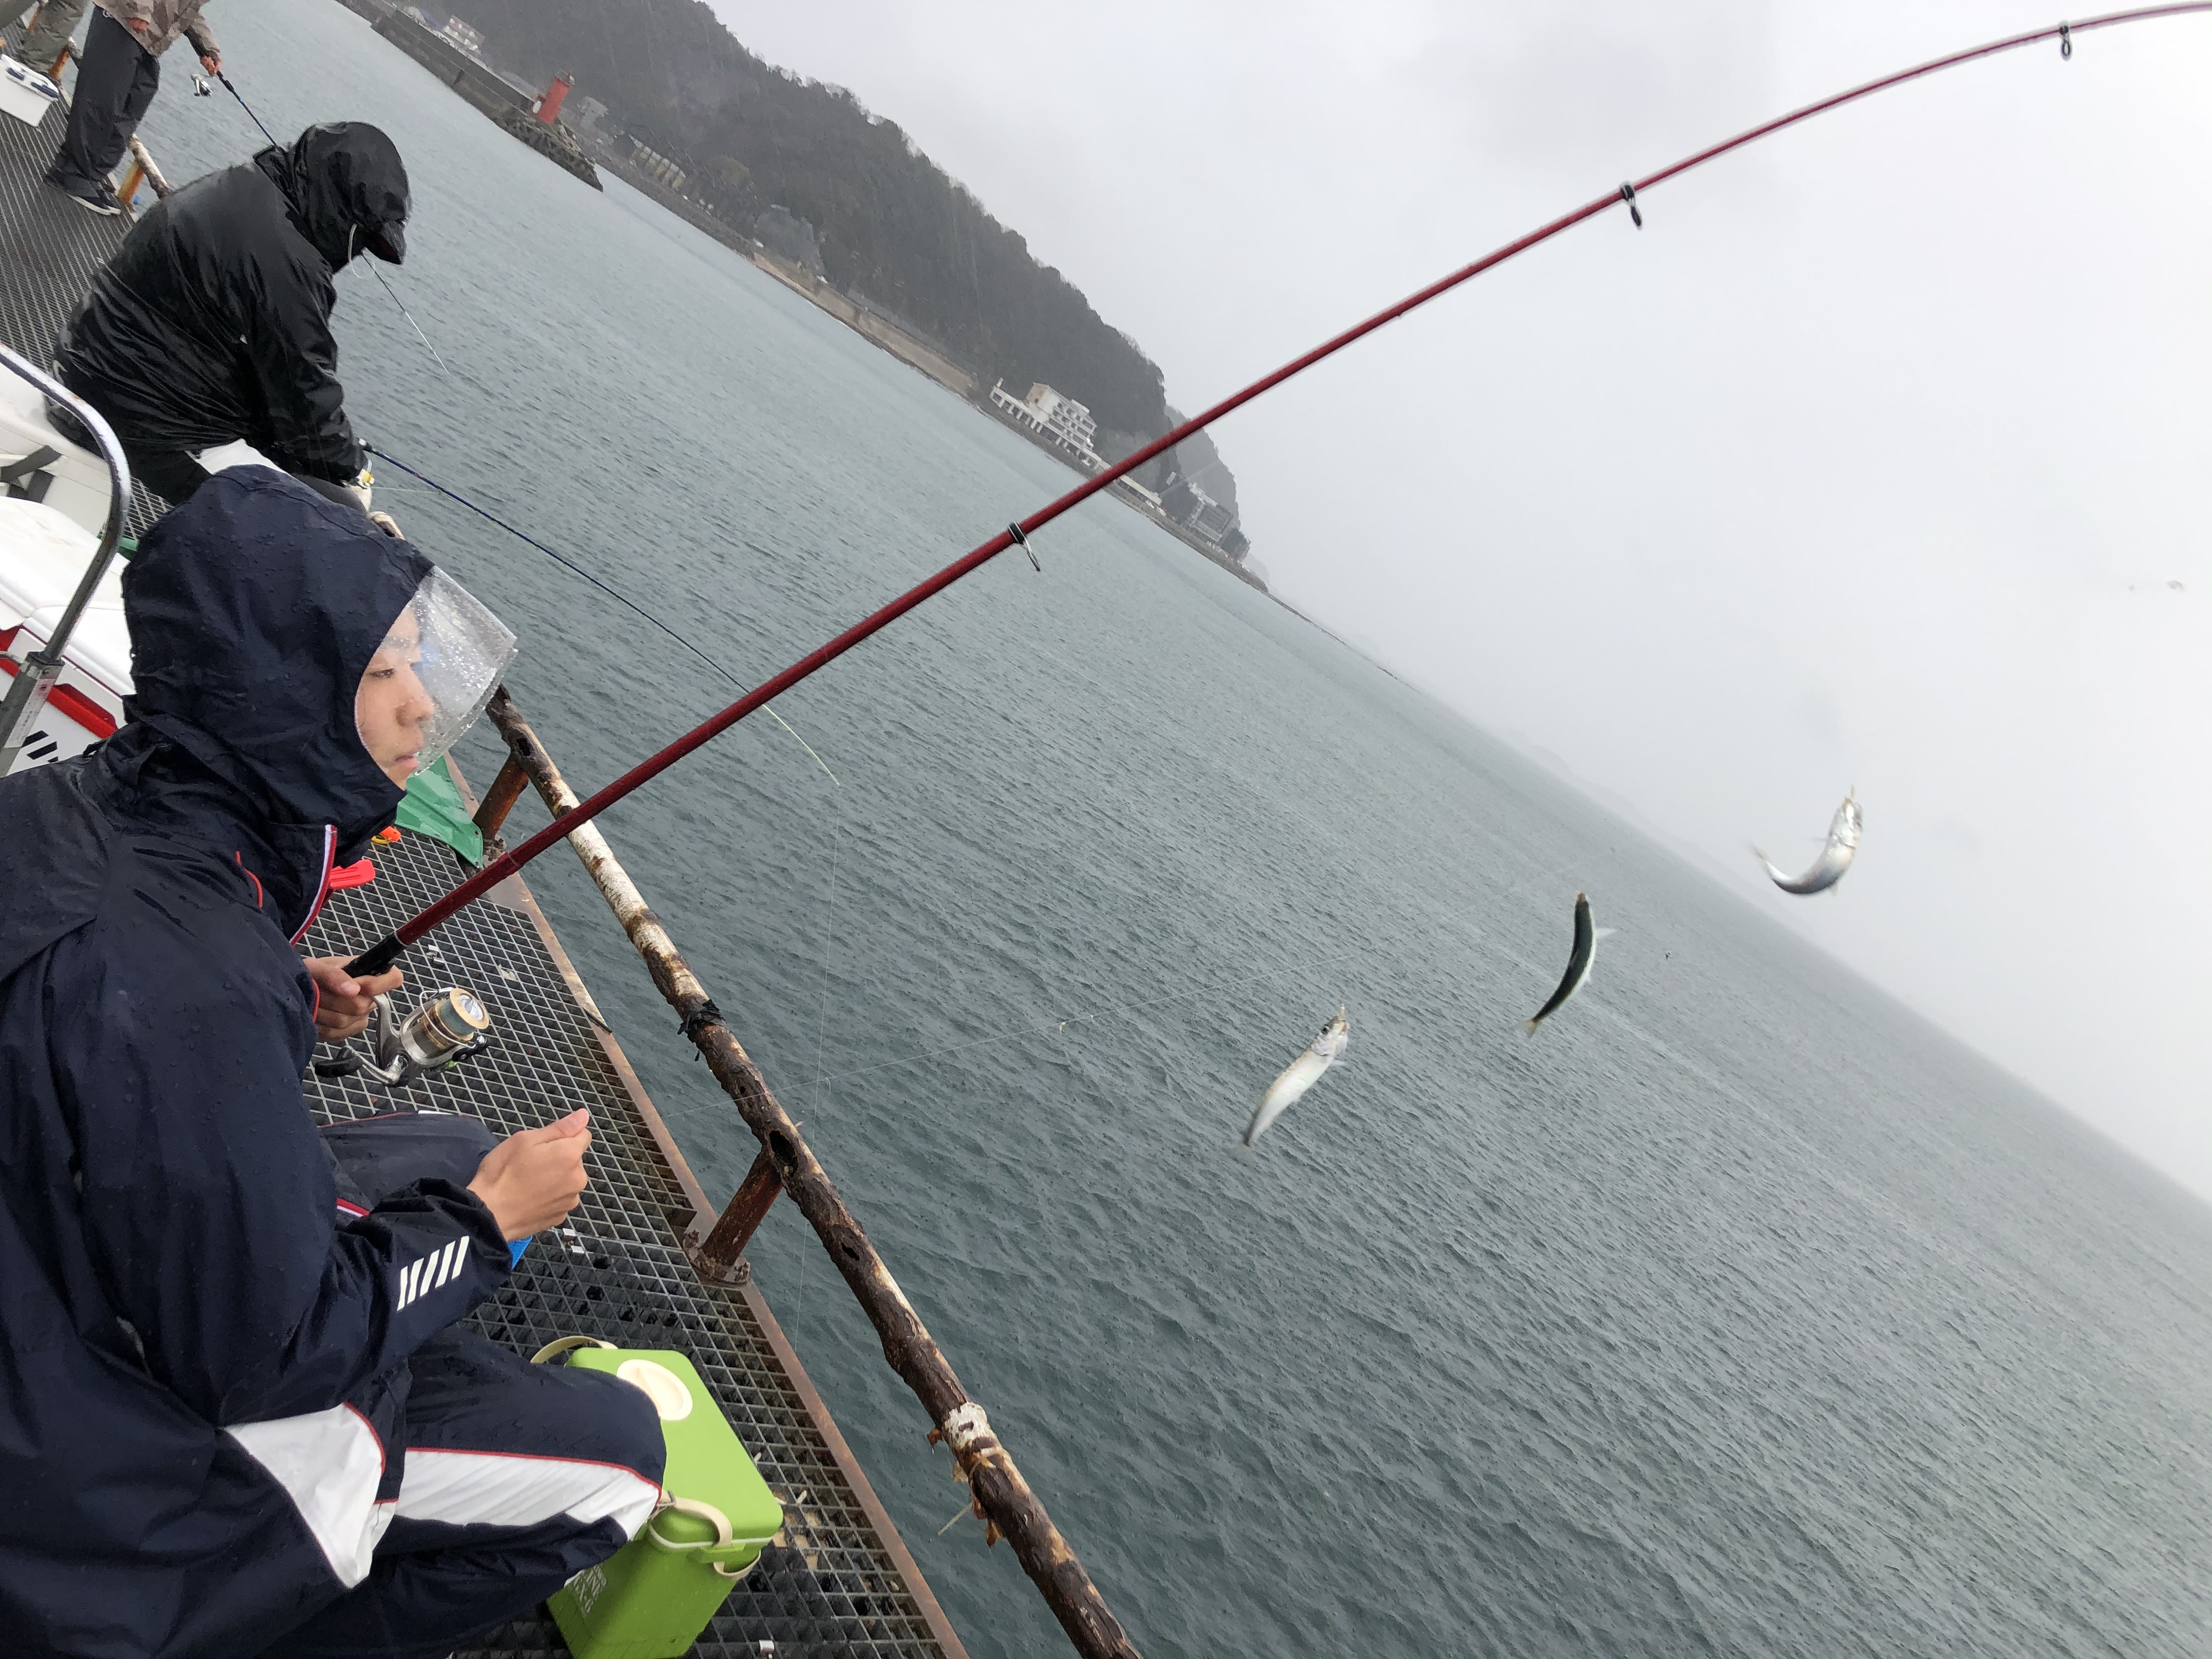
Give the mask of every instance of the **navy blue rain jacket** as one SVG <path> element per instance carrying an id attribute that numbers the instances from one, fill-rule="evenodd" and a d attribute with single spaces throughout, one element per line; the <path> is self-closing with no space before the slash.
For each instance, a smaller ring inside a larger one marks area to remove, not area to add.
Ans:
<path id="1" fill-rule="evenodd" d="M 356 734 L 354 693 L 373 653 L 430 567 L 417 553 L 273 471 L 221 473 L 150 533 L 124 578 L 137 691 L 125 727 L 91 756 L 0 780 L 0 1650 L 88 1659 L 251 1655 L 362 1577 L 391 1511 L 410 1352 L 492 1292 L 509 1272 L 509 1253 L 489 1209 L 459 1185 L 426 1179 L 349 1220 L 336 1210 L 332 1173 L 301 1100 L 316 997 L 294 945 L 319 906 L 331 863 L 355 856 L 399 799 Z M 398 1306 L 400 1274 L 436 1255 L 435 1288 Z"/>

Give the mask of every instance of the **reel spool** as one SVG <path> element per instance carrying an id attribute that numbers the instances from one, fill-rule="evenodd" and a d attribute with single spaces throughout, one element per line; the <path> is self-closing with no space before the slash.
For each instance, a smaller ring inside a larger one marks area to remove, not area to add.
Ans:
<path id="1" fill-rule="evenodd" d="M 480 1000 L 465 988 L 447 987 L 426 998 L 404 1021 L 394 1016 L 390 994 L 377 996 L 369 1037 L 373 1057 L 364 1060 L 349 1048 L 343 1056 L 347 1072 L 357 1072 L 389 1088 L 405 1087 L 431 1073 L 488 1048 L 491 1018 Z M 326 1062 L 318 1062 L 317 1070 L 327 1075 Z"/>

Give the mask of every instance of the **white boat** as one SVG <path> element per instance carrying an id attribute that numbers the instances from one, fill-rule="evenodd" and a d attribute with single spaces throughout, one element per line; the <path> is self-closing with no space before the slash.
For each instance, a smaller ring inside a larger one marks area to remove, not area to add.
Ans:
<path id="1" fill-rule="evenodd" d="M 111 501 L 111 476 L 105 460 L 61 435 L 46 417 L 42 392 L 15 374 L 0 374 L 0 471 L 9 491 L 0 501 L 0 696 L 32 653 L 47 646 L 76 587 L 95 557 Z M 72 757 L 111 735 L 124 720 L 123 699 L 131 694 L 129 640 L 122 611 L 120 561 L 112 561 L 63 647 L 63 670 L 33 719 L 9 772 Z"/>

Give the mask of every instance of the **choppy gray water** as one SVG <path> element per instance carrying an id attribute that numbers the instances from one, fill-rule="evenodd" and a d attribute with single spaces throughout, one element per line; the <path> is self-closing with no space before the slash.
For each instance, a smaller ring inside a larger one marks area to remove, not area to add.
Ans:
<path id="1" fill-rule="evenodd" d="M 842 783 L 764 720 L 686 765 L 605 824 L 1148 1655 L 2195 1655 L 2208 1651 L 2208 1212 L 1553 781 L 1109 502 L 1039 537 L 1045 574 L 1003 560 L 781 704 Z M 365 276 L 343 278 L 340 332 L 356 415 L 374 439 L 503 510 L 640 595 L 754 680 L 1069 482 L 1058 466 L 617 184 L 596 197 L 512 141 L 328 0 L 222 0 L 230 72 L 280 133 L 316 118 L 374 118 L 402 143 L 419 205 L 401 288 L 454 371 L 443 377 Z M 574 781 L 589 785 L 726 697 L 721 683 L 536 554 L 441 504 L 386 485 L 385 504 L 522 635 L 517 692 Z M 1014 1562 L 963 1521 L 944 1458 L 803 1223 L 779 1211 L 754 1252 L 774 1304 L 977 1659 L 1065 1650 Z M 570 860 L 552 854 L 532 879 L 711 1188 L 733 1185 L 751 1150 Z M 234 105 L 189 98 L 181 56 L 145 131 L 176 177 L 242 157 L 258 141 Z M 1258 1093 L 1342 1001 L 1352 1010 L 1347 1058 L 1246 1158 L 1234 1146 Z M 1578 886 L 1613 927 L 1591 985 L 1534 1040 L 1515 1028 L 1557 981 Z"/>

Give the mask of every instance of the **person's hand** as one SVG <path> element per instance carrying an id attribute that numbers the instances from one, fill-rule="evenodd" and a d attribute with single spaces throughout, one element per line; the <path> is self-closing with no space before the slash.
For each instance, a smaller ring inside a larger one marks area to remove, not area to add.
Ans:
<path id="1" fill-rule="evenodd" d="M 404 534 L 393 518 L 388 513 L 381 511 L 372 511 L 368 515 L 371 522 L 388 537 L 398 539 L 404 539 Z"/>
<path id="2" fill-rule="evenodd" d="M 592 1143 L 589 1110 L 580 1109 L 550 1126 L 511 1134 L 484 1158 L 468 1188 L 489 1207 L 505 1238 L 511 1243 L 526 1239 L 567 1219 L 587 1183 L 582 1158 Z"/>
<path id="3" fill-rule="evenodd" d="M 204 70 L 210 75 L 220 75 L 222 61 L 220 52 L 210 52 L 200 55 L 199 61 Z"/>
<path id="4" fill-rule="evenodd" d="M 320 993 L 315 1018 L 318 1040 L 332 1043 L 359 1034 L 368 1025 L 375 996 L 390 992 L 404 982 L 404 970 L 395 967 L 382 974 L 357 979 L 344 971 L 349 957 L 308 957 L 302 963 Z"/>
<path id="5" fill-rule="evenodd" d="M 151 21 L 145 19 L 123 20 L 125 27 L 142 41 L 150 37 L 152 27 Z"/>

